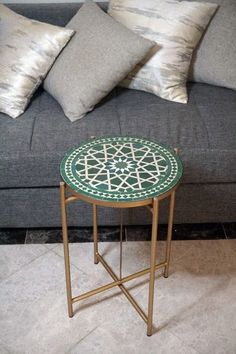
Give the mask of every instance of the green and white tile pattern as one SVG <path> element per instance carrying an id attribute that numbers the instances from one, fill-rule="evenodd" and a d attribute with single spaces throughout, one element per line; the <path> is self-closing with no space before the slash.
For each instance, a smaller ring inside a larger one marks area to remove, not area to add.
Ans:
<path id="1" fill-rule="evenodd" d="M 145 139 L 126 137 L 106 137 L 93 140 L 69 151 L 61 162 L 61 175 L 66 184 L 76 191 L 96 199 L 110 201 L 123 201 L 125 202 L 146 199 L 163 194 L 176 185 L 182 175 L 183 171 L 182 164 L 178 156 L 177 156 L 167 148 L 154 142 Z"/>

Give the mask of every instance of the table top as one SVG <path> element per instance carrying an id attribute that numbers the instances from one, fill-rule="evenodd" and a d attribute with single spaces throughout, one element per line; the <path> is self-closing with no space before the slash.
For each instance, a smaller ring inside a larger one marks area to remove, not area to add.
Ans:
<path id="1" fill-rule="evenodd" d="M 183 171 L 181 160 L 175 153 L 168 148 L 153 141 L 140 138 L 128 137 L 105 137 L 94 139 L 73 149 L 68 151 L 61 163 L 60 168 L 61 175 L 65 183 L 75 191 L 93 199 L 114 202 L 133 202 L 160 196 L 175 187 L 182 175 Z"/>

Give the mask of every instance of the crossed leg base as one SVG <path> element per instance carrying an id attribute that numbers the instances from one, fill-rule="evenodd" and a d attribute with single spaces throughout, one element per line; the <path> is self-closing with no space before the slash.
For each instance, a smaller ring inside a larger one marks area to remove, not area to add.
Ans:
<path id="1" fill-rule="evenodd" d="M 114 281 L 85 293 L 82 294 L 71 299 L 72 304 L 81 300 L 85 299 L 102 292 L 110 289 L 116 286 L 118 286 L 123 293 L 133 306 L 143 320 L 148 324 L 148 316 L 142 309 L 127 289 L 123 284 L 134 279 L 144 275 L 150 273 L 150 268 L 142 270 L 120 279 L 117 276 L 101 255 L 97 252 L 97 259 L 103 266 L 112 278 Z M 155 270 L 162 268 L 167 266 L 167 262 L 163 262 L 155 265 Z M 73 313 L 72 313 L 70 317 L 73 317 Z"/>
<path id="2" fill-rule="evenodd" d="M 168 222 L 168 227 L 166 249 L 165 262 L 156 264 L 156 254 L 157 234 L 158 218 L 159 202 L 158 198 L 153 198 L 151 206 L 148 206 L 152 214 L 152 232 L 151 243 L 150 264 L 150 268 L 140 271 L 125 277 L 117 277 L 117 276 L 99 253 L 98 248 L 97 215 L 96 204 L 93 204 L 93 221 L 94 255 L 94 263 L 101 263 L 113 279 L 113 282 L 92 290 L 76 297 L 72 297 L 71 285 L 70 262 L 69 250 L 68 233 L 67 225 L 66 204 L 81 199 L 77 196 L 70 196 L 66 198 L 65 191 L 66 186 L 64 182 L 61 182 L 60 187 L 63 237 L 65 268 L 67 295 L 68 311 L 69 317 L 73 317 L 73 304 L 76 302 L 117 286 L 118 286 L 142 318 L 147 324 L 147 335 L 152 336 L 153 326 L 152 322 L 153 314 L 154 286 L 155 278 L 155 271 L 160 268 L 164 267 L 164 277 L 168 277 L 171 246 L 171 241 L 173 221 L 173 217 L 175 194 L 174 190 L 170 195 L 170 208 Z M 131 280 L 146 274 L 149 274 L 148 312 L 147 316 L 123 284 Z"/>

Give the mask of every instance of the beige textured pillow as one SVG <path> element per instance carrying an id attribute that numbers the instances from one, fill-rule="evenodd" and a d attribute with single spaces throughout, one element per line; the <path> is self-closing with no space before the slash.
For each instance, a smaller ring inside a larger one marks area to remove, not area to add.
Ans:
<path id="1" fill-rule="evenodd" d="M 73 30 L 67 29 L 28 19 L 22 16 L 17 14 L 5 6 L 0 4 L 0 111 L 8 115 L 14 119 L 23 113 L 33 94 L 48 72 L 57 56 L 70 39 L 74 32 Z"/>
<path id="2" fill-rule="evenodd" d="M 156 42 L 161 48 L 151 57 L 146 57 L 128 76 L 121 84 L 121 86 L 151 92 L 165 99 L 182 103 L 187 103 L 187 95 L 186 84 L 190 64 L 193 51 L 200 39 L 206 27 L 217 8 L 215 4 L 182 1 L 168 0 L 110 0 L 108 13 L 114 18 L 126 26 L 142 36 Z"/>

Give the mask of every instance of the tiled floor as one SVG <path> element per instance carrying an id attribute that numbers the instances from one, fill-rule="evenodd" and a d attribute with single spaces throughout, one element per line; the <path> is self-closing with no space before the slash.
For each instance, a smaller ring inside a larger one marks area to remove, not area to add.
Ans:
<path id="1" fill-rule="evenodd" d="M 203 240 L 173 241 L 172 246 L 171 275 L 167 280 L 157 273 L 155 290 L 154 313 L 155 332 L 152 337 L 147 337 L 145 325 L 132 307 L 117 288 L 75 304 L 75 315 L 71 320 L 67 316 L 62 243 L 4 245 L 0 246 L 0 354 L 62 354 L 66 353 L 75 354 L 194 354 L 236 354 L 236 239 L 219 239 L 217 240 Z M 93 256 L 92 243 L 84 243 L 70 244 L 71 254 L 73 286 L 73 295 L 111 281 L 100 264 L 93 266 Z M 124 242 L 124 275 L 148 266 L 150 243 L 146 242 Z M 147 309 L 147 276 L 127 284 L 132 293 L 145 310 Z M 115 242 L 102 242 L 99 250 L 114 268 L 118 268 L 118 256 L 119 244 Z M 158 245 L 158 258 L 162 259 L 164 252 L 164 242 L 160 241 Z M 47 236 L 40 236 L 46 241 Z"/>
<path id="2" fill-rule="evenodd" d="M 173 232 L 173 240 L 200 240 L 236 238 L 236 223 L 216 223 L 214 224 L 182 224 L 174 225 Z M 0 244 L 19 244 L 58 243 L 62 242 L 62 238 L 61 229 L 0 229 Z M 127 241 L 145 241 L 150 240 L 151 230 L 150 226 L 128 226 L 124 228 L 124 232 L 123 239 Z M 70 238 L 70 242 L 88 242 L 92 241 L 92 228 L 71 228 L 69 234 Z M 119 227 L 99 227 L 99 237 L 100 241 L 118 241 L 120 236 Z M 159 225 L 158 236 L 158 240 L 166 240 L 167 227 L 166 225 Z"/>

